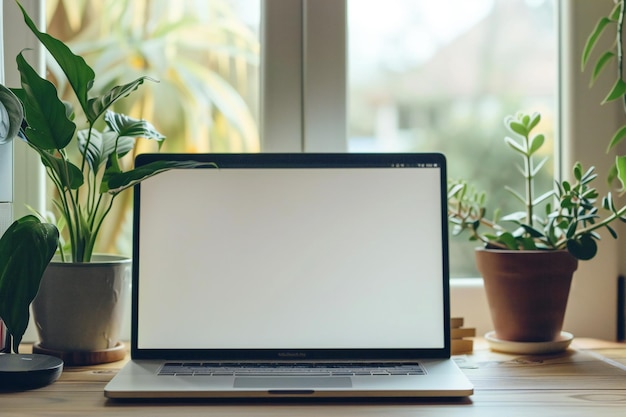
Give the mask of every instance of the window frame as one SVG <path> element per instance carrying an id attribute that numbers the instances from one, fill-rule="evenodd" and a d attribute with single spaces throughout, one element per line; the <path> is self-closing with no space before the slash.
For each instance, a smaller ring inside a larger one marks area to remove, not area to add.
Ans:
<path id="1" fill-rule="evenodd" d="M 265 152 L 306 151 L 344 151 L 347 118 L 345 40 L 346 0 L 264 0 L 264 8 L 267 18 L 262 30 L 264 45 L 264 61 L 272 63 L 262 70 L 262 145 Z M 605 5 L 598 7 L 598 3 L 585 0 L 560 0 L 558 10 L 561 42 L 560 51 L 560 113 L 558 131 L 562 139 L 556 156 L 560 175 L 564 178 L 570 177 L 569 166 L 578 159 L 586 166 L 597 166 L 601 177 L 613 160 L 614 154 L 605 154 L 605 144 L 625 117 L 616 103 L 600 104 L 611 80 L 600 79 L 593 89 L 588 88 L 588 73 L 581 73 L 579 55 L 588 34 L 601 14 L 605 14 L 612 8 L 612 0 L 601 0 Z M 618 255 L 626 250 L 626 226 L 616 225 L 623 239 L 616 241 L 607 236 L 600 243 L 600 253 L 594 260 L 580 263 L 571 291 L 565 327 L 577 335 L 615 339 L 617 324 L 617 275 L 626 271 L 626 258 Z M 35 155 L 23 143 L 17 143 L 14 152 L 14 211 L 17 218 L 24 210 L 26 204 L 39 209 L 45 206 L 45 173 Z M 464 316 L 468 325 L 478 328 L 479 335 L 491 328 L 480 279 L 454 279 L 452 283 L 452 314 Z M 41 49 L 27 30 L 15 4 L 11 0 L 3 9 L 4 33 L 11 33 L 11 43 L 5 45 L 6 85 L 18 85 L 19 81 L 12 57 L 25 47 L 33 48 L 42 72 L 44 62 Z M 43 22 L 44 11 L 43 0 L 23 0 L 22 4 L 38 22 Z M 328 42 L 329 36 L 343 37 L 343 42 Z M 335 15 L 329 8 L 335 5 L 344 9 Z M 331 87 L 317 85 L 330 80 L 337 82 Z M 608 191 L 600 179 L 597 184 L 600 191 Z M 588 138 L 599 138 L 601 146 Z M 317 32 L 325 32 L 323 36 L 316 36 Z M 322 23 L 322 31 L 315 30 Z M 337 26 L 329 27 L 331 21 Z"/>
<path id="2" fill-rule="evenodd" d="M 26 214 L 30 213 L 29 206 L 42 213 L 45 209 L 45 171 L 37 154 L 30 149 L 26 144 L 19 140 L 13 140 L 13 218 L 18 218 Z M 9 1 L 8 4 L 2 4 L 2 20 L 4 44 L 4 63 L 5 85 L 10 86 L 20 86 L 20 79 L 15 62 L 15 57 L 26 48 L 30 64 L 41 73 L 45 73 L 45 57 L 43 48 L 26 27 L 21 12 L 14 1 Z M 21 0 L 22 5 L 39 27 L 45 27 L 45 2 L 41 0 Z M 12 42 L 7 42 L 8 38 Z"/>
<path id="3" fill-rule="evenodd" d="M 262 4 L 263 21 L 261 27 L 262 56 L 261 93 L 261 139 L 263 152 L 347 152 L 346 138 L 347 134 L 347 0 L 264 0 Z"/>

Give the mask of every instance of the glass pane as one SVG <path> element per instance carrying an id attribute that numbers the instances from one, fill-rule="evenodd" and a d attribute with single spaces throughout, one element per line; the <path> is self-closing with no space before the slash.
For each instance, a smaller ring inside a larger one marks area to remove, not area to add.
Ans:
<path id="1" fill-rule="evenodd" d="M 146 75 L 158 81 L 145 83 L 129 97 L 117 103 L 114 110 L 151 121 L 167 138 L 161 152 L 258 152 L 260 146 L 258 126 L 259 102 L 259 75 L 260 47 L 259 34 L 261 2 L 248 0 L 104 0 L 96 2 L 81 0 L 47 0 L 48 32 L 66 42 L 74 52 L 84 57 L 97 74 L 93 90 L 97 93 Z M 111 212 L 101 236 L 102 245 L 97 250 L 130 254 L 130 192 L 118 199 L 126 199 L 126 204 L 117 204 L 118 212 Z M 60 92 L 66 100 L 73 96 L 56 68 L 50 67 L 50 72 L 60 85 Z M 157 150 L 156 143 L 141 142 L 135 153 Z M 130 164 L 134 155 L 130 155 L 122 162 Z"/>
<path id="2" fill-rule="evenodd" d="M 388 152 L 439 151 L 447 155 L 449 166 L 449 177 L 475 180 L 476 187 L 487 192 L 489 207 L 500 206 L 504 212 L 522 210 L 504 189 L 504 185 L 524 187 L 517 168 L 519 157 L 508 149 L 503 140 L 506 135 L 503 118 L 519 111 L 541 113 L 543 121 L 537 130 L 546 134 L 548 145 L 544 147 L 546 155 L 552 155 L 557 114 L 557 38 L 555 2 L 551 0 L 451 0 L 443 2 L 424 0 L 348 0 L 349 14 L 349 150 L 353 152 L 383 151 Z M 456 277 L 478 276 L 474 264 L 472 248 L 477 245 L 463 237 L 451 237 L 452 275 Z M 538 195 L 552 188 L 553 166 L 551 159 L 537 185 Z"/>

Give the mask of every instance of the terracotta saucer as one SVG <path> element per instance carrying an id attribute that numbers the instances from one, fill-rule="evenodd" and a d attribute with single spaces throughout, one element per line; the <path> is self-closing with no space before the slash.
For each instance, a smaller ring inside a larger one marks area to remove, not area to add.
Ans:
<path id="1" fill-rule="evenodd" d="M 527 354 L 542 354 L 562 352 L 567 349 L 573 339 L 573 334 L 566 332 L 562 332 L 558 338 L 552 341 L 542 342 L 518 342 L 499 339 L 495 337 L 495 332 L 492 331 L 485 334 L 485 338 L 492 350 L 506 353 Z"/>
<path id="2" fill-rule="evenodd" d="M 60 351 L 46 348 L 37 343 L 33 344 L 33 352 L 36 353 L 49 355 L 58 357 L 64 361 L 67 366 L 82 366 L 106 363 L 118 361 L 124 359 L 127 351 L 126 346 L 120 342 L 112 348 L 108 349 L 93 351 Z"/>

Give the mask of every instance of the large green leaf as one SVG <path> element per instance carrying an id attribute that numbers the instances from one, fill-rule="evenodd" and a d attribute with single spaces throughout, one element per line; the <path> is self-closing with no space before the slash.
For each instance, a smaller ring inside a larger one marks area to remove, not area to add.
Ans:
<path id="1" fill-rule="evenodd" d="M 149 122 L 145 120 L 136 119 L 126 115 L 117 113 L 108 110 L 105 115 L 105 121 L 109 127 L 111 129 L 116 132 L 122 137 L 126 137 L 137 138 L 141 137 L 154 140 L 161 142 L 165 140 L 165 136 L 158 132 L 154 126 Z M 118 155 L 123 156 L 123 154 L 118 150 Z"/>
<path id="2" fill-rule="evenodd" d="M 126 97 L 140 86 L 146 80 L 157 81 L 149 77 L 144 76 L 124 85 L 114 87 L 105 94 L 99 97 L 96 97 L 89 100 L 85 109 L 86 116 L 92 123 L 97 119 L 113 104 L 120 99 Z"/>
<path id="3" fill-rule="evenodd" d="M 88 163 L 93 172 L 97 172 L 107 161 L 110 155 L 116 152 L 121 157 L 133 149 L 135 143 L 134 139 L 127 137 L 118 137 L 117 133 L 113 131 L 100 132 L 94 129 L 91 132 L 91 137 L 87 140 L 88 130 L 83 130 L 78 132 L 78 144 L 80 152 L 85 155 Z"/>
<path id="4" fill-rule="evenodd" d="M 600 36 L 604 30 L 609 24 L 614 23 L 610 18 L 606 17 L 600 19 L 592 32 L 589 36 L 584 47 L 583 52 L 581 58 L 581 69 L 584 69 L 598 40 Z"/>
<path id="5" fill-rule="evenodd" d="M 603 101 L 602 104 L 619 99 L 626 95 L 626 83 L 622 79 L 618 79 L 609 93 Z"/>
<path id="6" fill-rule="evenodd" d="M 76 95 L 81 106 L 87 115 L 88 92 L 93 85 L 95 74 L 93 70 L 88 66 L 83 58 L 74 54 L 64 43 L 46 33 L 40 32 L 23 7 L 17 2 L 22 12 L 25 22 L 32 32 L 45 47 L 53 57 L 65 74 Z M 95 120 L 88 119 L 93 123 Z"/>
<path id="7" fill-rule="evenodd" d="M 42 276 L 49 262 L 56 250 L 58 242 L 58 231 L 54 225 L 40 222 L 35 216 L 29 215 L 14 222 L 0 239 L 0 314 L 13 338 L 13 350 L 17 352 L 20 343 L 29 321 L 29 306 L 37 293 Z"/>
<path id="8" fill-rule="evenodd" d="M 611 139 L 611 140 L 607 149 L 607 152 L 611 150 L 613 148 L 619 143 L 626 138 L 626 124 L 619 129 L 617 130 Z"/>
<path id="9" fill-rule="evenodd" d="M 217 166 L 212 163 L 201 163 L 193 161 L 156 161 L 126 172 L 118 172 L 107 169 L 103 178 L 101 192 L 107 192 L 114 195 L 146 179 L 159 173 L 167 171 L 174 168 L 194 168 L 206 166 Z"/>
<path id="10" fill-rule="evenodd" d="M 545 141 L 545 136 L 542 134 L 538 134 L 531 139 L 530 144 L 529 155 L 531 155 L 538 151 L 543 145 Z"/>
<path id="11" fill-rule="evenodd" d="M 0 111 L 6 112 L 6 121 L 4 113 L 0 119 L 2 125 L 0 129 L 0 145 L 10 142 L 18 134 L 24 117 L 23 112 L 22 104 L 13 92 L 0 83 Z"/>
<path id="12" fill-rule="evenodd" d="M 21 78 L 22 91 L 19 93 L 24 103 L 25 116 L 28 124 L 26 135 L 30 144 L 40 149 L 51 150 L 65 148 L 70 142 L 77 126 L 67 117 L 66 105 L 57 97 L 57 91 L 53 84 L 39 76 L 36 71 L 32 68 L 20 53 L 16 59 Z"/>
<path id="13" fill-rule="evenodd" d="M 525 125 L 516 121 L 509 121 L 508 124 L 508 128 L 509 126 L 510 130 L 522 136 L 526 137 L 529 133 L 528 130 Z"/>
<path id="14" fill-rule="evenodd" d="M 84 182 L 84 176 L 80 169 L 68 160 L 62 159 L 44 151 L 39 151 L 42 163 L 54 173 L 53 177 L 59 180 L 63 186 L 71 190 L 78 189 Z"/>
<path id="15" fill-rule="evenodd" d="M 595 65 L 590 79 L 590 88 L 594 84 L 597 79 L 602 71 L 610 61 L 612 61 L 616 54 L 611 51 L 606 51 L 598 60 Z"/>
<path id="16" fill-rule="evenodd" d="M 578 239 L 569 239 L 567 242 L 567 249 L 572 255 L 578 259 L 583 260 L 587 260 L 591 259 L 596 255 L 597 251 L 597 244 L 594 238 L 590 235 L 581 235 Z"/>

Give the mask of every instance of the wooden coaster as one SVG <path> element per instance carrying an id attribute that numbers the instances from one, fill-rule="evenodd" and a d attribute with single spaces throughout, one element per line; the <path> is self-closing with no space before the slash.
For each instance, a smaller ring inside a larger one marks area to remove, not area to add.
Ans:
<path id="1" fill-rule="evenodd" d="M 124 344 L 120 342 L 113 348 L 95 351 L 61 351 L 44 348 L 38 343 L 33 344 L 33 353 L 47 354 L 62 359 L 66 366 L 77 366 L 92 365 L 113 362 L 121 360 L 126 356 L 126 348 Z"/>

